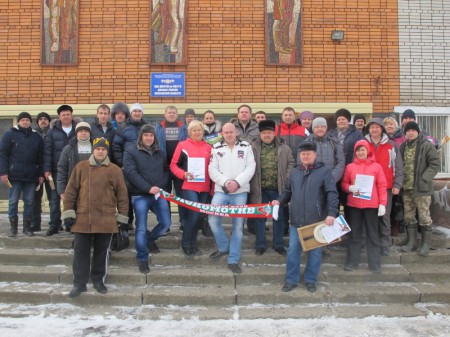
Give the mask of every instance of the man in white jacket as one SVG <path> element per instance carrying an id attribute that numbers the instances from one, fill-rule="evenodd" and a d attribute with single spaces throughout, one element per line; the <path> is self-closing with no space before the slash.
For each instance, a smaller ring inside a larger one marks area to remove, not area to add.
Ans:
<path id="1" fill-rule="evenodd" d="M 249 143 L 245 141 L 238 140 L 236 127 L 231 123 L 226 123 L 222 129 L 223 138 L 220 142 L 215 144 L 211 154 L 211 161 L 209 167 L 209 173 L 210 177 L 215 183 L 215 191 L 211 204 L 216 205 L 245 205 L 247 200 L 247 196 L 250 190 L 250 181 L 255 171 L 256 166 L 252 149 Z M 211 254 L 210 258 L 216 260 L 223 256 L 228 255 L 228 268 L 234 273 L 241 273 L 240 262 L 244 218 L 232 218 L 233 227 L 230 241 L 222 228 L 221 217 L 217 216 L 209 215 L 209 223 L 217 245 L 217 251 Z"/>

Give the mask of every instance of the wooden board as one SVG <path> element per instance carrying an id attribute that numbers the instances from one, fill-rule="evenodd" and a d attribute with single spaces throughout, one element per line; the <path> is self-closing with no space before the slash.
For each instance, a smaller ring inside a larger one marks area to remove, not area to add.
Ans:
<path id="1" fill-rule="evenodd" d="M 310 225 L 297 228 L 298 233 L 300 242 L 303 250 L 305 252 L 313 249 L 342 241 L 342 238 L 340 237 L 332 242 L 328 244 L 329 243 L 321 243 L 316 240 L 314 236 L 314 231 L 315 227 L 319 225 L 325 223 L 323 222 L 318 222 Z"/>

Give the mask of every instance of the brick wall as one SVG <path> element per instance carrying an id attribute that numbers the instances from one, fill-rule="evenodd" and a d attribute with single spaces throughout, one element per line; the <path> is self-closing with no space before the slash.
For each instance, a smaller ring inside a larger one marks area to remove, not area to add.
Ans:
<path id="1" fill-rule="evenodd" d="M 398 0 L 399 22 L 400 73 L 400 101 L 402 105 L 433 106 L 450 106 L 450 37 L 449 33 L 450 27 L 449 17 L 450 13 L 450 0 Z"/>
<path id="2" fill-rule="evenodd" d="M 397 6 L 396 1 L 380 0 L 303 0 L 303 67 L 266 67 L 264 56 L 264 0 L 188 0 L 188 66 L 149 66 L 148 42 L 149 38 L 149 0 L 112 1 L 80 1 L 79 62 L 78 67 L 40 67 L 40 0 L 1 0 L 0 5 L 0 104 L 56 104 L 63 102 L 78 104 L 118 101 L 131 101 L 164 103 L 174 101 L 167 99 L 150 99 L 149 94 L 149 80 L 151 71 L 186 71 L 186 97 L 175 102 L 350 102 L 373 102 L 374 112 L 390 112 L 399 102 L 399 84 Z M 342 29 L 346 33 L 344 42 L 334 43 L 331 39 L 332 29 Z"/>

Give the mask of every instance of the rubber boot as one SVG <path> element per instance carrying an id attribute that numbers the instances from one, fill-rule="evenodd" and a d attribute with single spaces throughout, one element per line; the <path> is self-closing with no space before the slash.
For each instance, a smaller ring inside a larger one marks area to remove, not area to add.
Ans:
<path id="1" fill-rule="evenodd" d="M 415 224 L 413 225 L 407 225 L 407 240 L 408 238 L 407 244 L 401 247 L 401 251 L 404 252 L 411 252 L 416 250 L 417 248 L 417 225 Z"/>
<path id="2" fill-rule="evenodd" d="M 420 248 L 418 252 L 419 255 L 424 257 L 428 256 L 431 245 L 432 232 L 432 228 L 431 225 L 429 226 L 421 226 L 422 228 L 422 235 Z"/>
<path id="3" fill-rule="evenodd" d="M 23 233 L 26 234 L 24 235 L 30 237 L 35 235 L 31 229 L 31 218 L 25 218 L 23 221 Z"/>
<path id="4" fill-rule="evenodd" d="M 12 217 L 14 218 L 10 218 L 10 227 L 11 225 L 10 231 L 10 235 L 7 236 L 12 237 L 16 237 L 18 233 L 18 217 Z"/>

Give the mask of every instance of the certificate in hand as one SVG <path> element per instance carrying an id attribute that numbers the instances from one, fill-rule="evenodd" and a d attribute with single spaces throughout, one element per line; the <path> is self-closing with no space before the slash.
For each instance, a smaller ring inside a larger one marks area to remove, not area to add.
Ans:
<path id="1" fill-rule="evenodd" d="M 193 158 L 189 157 L 188 160 L 188 172 L 192 174 L 195 177 L 189 182 L 205 182 L 205 158 Z"/>
<path id="2" fill-rule="evenodd" d="M 349 226 L 346 221 L 342 215 L 339 215 L 335 220 L 332 226 L 324 226 L 321 231 L 324 238 L 327 242 L 327 243 L 331 243 L 332 242 L 338 238 L 350 232 L 351 230 Z"/>
<path id="3" fill-rule="evenodd" d="M 358 174 L 357 173 L 354 185 L 358 187 L 359 191 L 358 193 L 354 193 L 353 195 L 356 199 L 357 198 L 368 200 L 371 200 L 372 193 L 374 181 L 374 176 Z"/>

